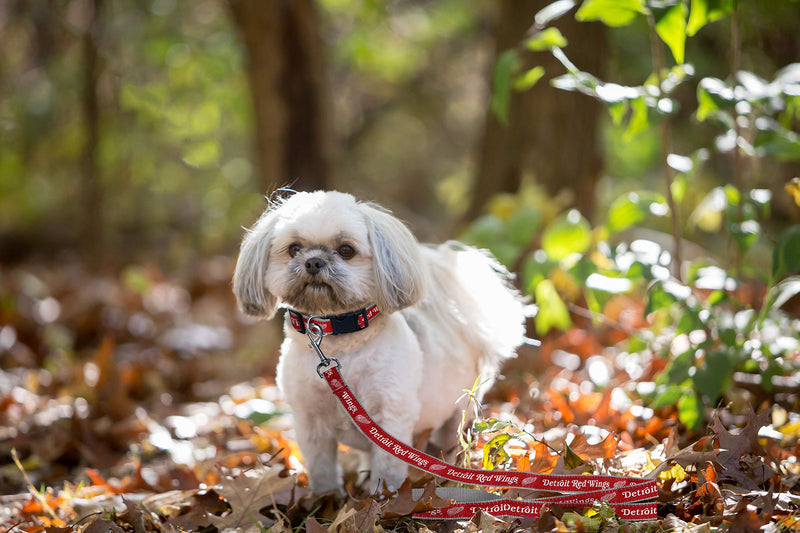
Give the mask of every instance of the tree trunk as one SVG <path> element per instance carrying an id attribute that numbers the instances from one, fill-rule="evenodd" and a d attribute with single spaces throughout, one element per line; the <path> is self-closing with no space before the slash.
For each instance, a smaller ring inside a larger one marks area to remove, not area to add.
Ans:
<path id="1" fill-rule="evenodd" d="M 570 203 L 588 217 L 592 215 L 595 183 L 602 169 L 601 147 L 596 136 L 602 107 L 588 96 L 556 89 L 549 85 L 551 79 L 564 73 L 564 69 L 549 52 L 530 53 L 526 68 L 541 64 L 547 73 L 531 90 L 513 93 L 508 112 L 508 126 L 501 125 L 491 111 L 487 110 L 474 187 L 467 218 L 472 219 L 480 215 L 487 201 L 496 193 L 518 191 L 525 173 L 530 173 L 551 197 L 566 189 L 570 194 Z M 576 22 L 572 11 L 557 21 L 556 25 L 568 40 L 565 52 L 578 67 L 592 73 L 600 73 L 606 51 L 605 32 L 601 23 Z M 535 13 L 552 2 L 548 0 L 502 0 L 495 32 L 496 57 L 504 51 L 518 45 L 534 22 Z"/>
<path id="2" fill-rule="evenodd" d="M 104 240 L 103 225 L 103 198 L 102 188 L 98 174 L 97 153 L 99 138 L 100 110 L 98 84 L 101 71 L 101 62 L 96 41 L 100 35 L 102 0 L 93 0 L 89 5 L 89 20 L 83 36 L 82 48 L 83 54 L 83 73 L 84 83 L 82 99 L 82 108 L 86 133 L 86 138 L 82 158 L 82 184 L 81 188 L 82 204 L 82 218 L 81 243 L 87 262 L 96 265 L 102 261 Z"/>
<path id="3" fill-rule="evenodd" d="M 311 190 L 323 188 L 330 182 L 333 143 L 330 129 L 328 92 L 322 46 L 318 31 L 317 15 L 310 0 L 230 0 L 229 5 L 248 54 L 247 68 L 253 101 L 255 136 L 255 159 L 260 186 L 265 193 L 281 186 L 289 186 L 297 190 Z"/>

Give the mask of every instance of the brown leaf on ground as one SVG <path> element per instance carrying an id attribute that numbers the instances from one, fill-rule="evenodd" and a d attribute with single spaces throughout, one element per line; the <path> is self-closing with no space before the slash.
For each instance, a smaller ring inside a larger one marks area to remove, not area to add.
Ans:
<path id="1" fill-rule="evenodd" d="M 734 516 L 730 519 L 729 523 L 728 531 L 734 531 L 738 533 L 762 533 L 762 526 L 764 525 L 758 515 L 758 510 L 752 505 L 748 504 L 736 509 Z"/>
<path id="2" fill-rule="evenodd" d="M 712 429 L 716 433 L 720 448 L 717 460 L 723 469 L 720 473 L 720 481 L 728 480 L 737 482 L 743 487 L 750 490 L 756 489 L 778 473 L 773 468 L 764 462 L 767 453 L 758 441 L 758 433 L 760 429 L 770 423 L 770 411 L 766 410 L 757 416 L 751 407 L 749 416 L 745 426 L 739 433 L 735 434 L 726 429 L 719 418 L 715 419 Z"/>
<path id="3" fill-rule="evenodd" d="M 397 496 L 388 503 L 384 511 L 384 517 L 389 518 L 394 518 L 409 515 L 413 513 L 416 506 L 416 502 L 413 497 L 413 491 L 411 482 L 407 479 L 397 491 Z"/>
<path id="4" fill-rule="evenodd" d="M 659 474 L 668 469 L 674 464 L 678 464 L 684 467 L 691 465 L 704 465 L 708 460 L 713 460 L 719 455 L 719 450 L 713 449 L 711 440 L 707 437 L 703 437 L 694 443 L 682 449 L 676 453 L 670 456 L 653 470 L 646 475 L 647 478 L 653 479 L 657 479 Z"/>
<path id="5" fill-rule="evenodd" d="M 328 528 L 323 526 L 318 522 L 316 518 L 310 516 L 305 523 L 305 529 L 307 533 L 328 533 Z"/>
<path id="6" fill-rule="evenodd" d="M 291 492 L 297 480 L 293 476 L 281 477 L 282 467 L 268 467 L 261 465 L 236 477 L 225 479 L 216 489 L 220 496 L 226 500 L 231 507 L 231 511 L 222 517 L 213 516 L 209 517 L 211 524 L 221 530 L 226 529 L 236 529 L 248 533 L 259 533 L 261 529 L 259 524 L 267 524 L 272 521 L 260 513 L 261 508 L 273 505 L 277 495 L 287 491 Z"/>
<path id="7" fill-rule="evenodd" d="M 601 442 L 594 444 L 588 444 L 587 437 L 584 433 L 577 433 L 569 446 L 573 452 L 583 458 L 594 459 L 605 459 L 613 457 L 618 454 L 618 437 L 613 434 L 608 434 Z"/>
<path id="8" fill-rule="evenodd" d="M 374 531 L 377 520 L 381 517 L 382 507 L 379 503 L 372 499 L 368 499 L 361 502 L 357 502 L 361 505 L 353 519 L 354 524 L 356 531 Z"/>
<path id="9" fill-rule="evenodd" d="M 125 533 L 125 530 L 113 521 L 103 517 L 96 517 L 91 520 L 83 530 L 83 533 Z"/>
<path id="10" fill-rule="evenodd" d="M 397 492 L 397 496 L 387 504 L 383 511 L 383 518 L 396 518 L 410 515 L 416 513 L 420 513 L 445 507 L 451 504 L 450 500 L 443 499 L 437 496 L 436 491 L 436 483 L 433 479 L 426 484 L 421 494 L 415 498 L 419 494 L 418 490 L 413 490 L 411 481 L 407 479 Z"/>

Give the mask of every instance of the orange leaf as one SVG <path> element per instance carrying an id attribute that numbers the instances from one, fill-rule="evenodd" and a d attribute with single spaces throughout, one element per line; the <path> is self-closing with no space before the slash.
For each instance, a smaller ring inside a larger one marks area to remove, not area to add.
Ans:
<path id="1" fill-rule="evenodd" d="M 702 471 L 702 475 L 706 482 L 710 482 L 717 483 L 717 473 L 714 467 L 712 462 L 707 461 L 706 466 Z"/>
<path id="2" fill-rule="evenodd" d="M 40 502 L 32 497 L 22 506 L 21 512 L 26 513 L 32 514 L 41 512 L 43 508 Z"/>
<path id="3" fill-rule="evenodd" d="M 548 397 L 553 405 L 554 408 L 561 413 L 563 422 L 567 424 L 574 422 L 575 417 L 571 408 L 566 400 L 560 392 L 550 387 L 547 392 Z"/>
<path id="4" fill-rule="evenodd" d="M 609 433 L 601 442 L 592 445 L 588 443 L 586 435 L 582 433 L 577 433 L 570 444 L 570 449 L 583 458 L 595 459 L 613 458 L 617 453 L 617 446 L 618 438 L 613 434 Z"/>
<path id="5" fill-rule="evenodd" d="M 528 454 L 524 454 L 526 455 L 521 456 L 517 464 L 517 470 L 524 472 L 529 472 L 531 467 L 530 459 Z"/>
<path id="6" fill-rule="evenodd" d="M 546 444 L 540 441 L 534 441 L 531 445 L 534 456 L 533 461 L 530 462 L 530 471 L 536 473 L 548 473 L 553 470 L 558 459 L 558 455 L 552 454 L 551 455 L 550 450 Z"/>

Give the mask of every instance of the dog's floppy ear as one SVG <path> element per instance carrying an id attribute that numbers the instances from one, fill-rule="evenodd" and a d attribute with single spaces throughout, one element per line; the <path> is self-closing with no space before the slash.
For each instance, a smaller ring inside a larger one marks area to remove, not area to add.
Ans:
<path id="1" fill-rule="evenodd" d="M 270 209 L 265 211 L 256 223 L 248 230 L 242 242 L 233 278 L 233 291 L 240 307 L 245 314 L 258 317 L 271 318 L 277 310 L 277 298 L 267 290 L 265 279 L 273 229 L 277 216 L 274 210 Z"/>
<path id="2" fill-rule="evenodd" d="M 373 260 L 379 299 L 376 303 L 382 309 L 390 312 L 399 310 L 417 303 L 423 296 L 425 289 L 425 280 L 418 242 L 404 224 L 385 210 L 373 204 L 359 204 L 367 222 L 370 241 L 373 249 Z"/>

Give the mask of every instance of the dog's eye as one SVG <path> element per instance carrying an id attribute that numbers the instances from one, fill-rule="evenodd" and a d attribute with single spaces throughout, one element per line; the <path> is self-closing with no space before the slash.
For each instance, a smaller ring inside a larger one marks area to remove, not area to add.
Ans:
<path id="1" fill-rule="evenodd" d="M 297 243 L 293 243 L 287 248 L 288 254 L 289 252 L 290 257 L 294 258 L 302 249 L 301 245 Z"/>
<path id="2" fill-rule="evenodd" d="M 345 244 L 340 246 L 337 250 L 337 252 L 343 259 L 348 260 L 354 257 L 357 251 L 350 245 Z"/>

